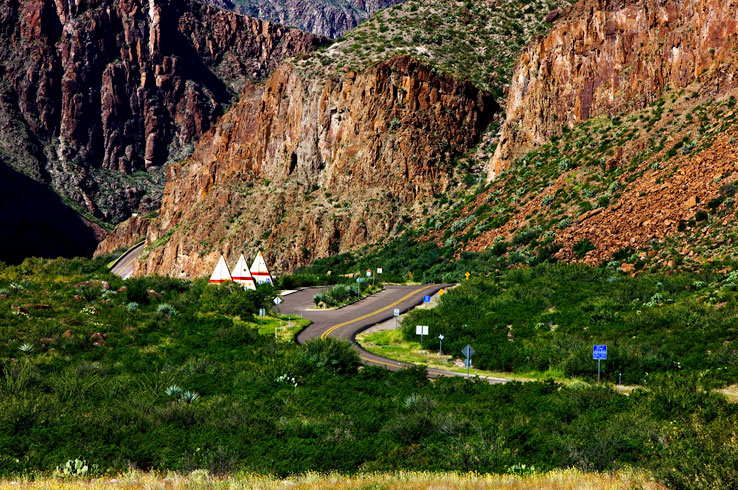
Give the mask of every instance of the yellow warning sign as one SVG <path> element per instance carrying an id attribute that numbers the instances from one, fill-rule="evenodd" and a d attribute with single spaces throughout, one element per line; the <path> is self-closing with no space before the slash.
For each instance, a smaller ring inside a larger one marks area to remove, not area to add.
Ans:
<path id="1" fill-rule="evenodd" d="M 447 292 L 443 289 L 440 289 L 438 293 L 440 294 L 438 295 L 442 295 L 446 293 Z"/>
<path id="2" fill-rule="evenodd" d="M 470 273 L 468 272 L 465 273 L 466 279 L 467 280 L 468 280 L 470 276 Z"/>

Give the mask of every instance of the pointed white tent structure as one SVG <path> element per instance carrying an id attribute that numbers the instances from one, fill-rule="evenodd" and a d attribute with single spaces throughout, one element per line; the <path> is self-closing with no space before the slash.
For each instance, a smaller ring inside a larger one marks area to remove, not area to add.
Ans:
<path id="1" fill-rule="evenodd" d="M 209 283 L 221 283 L 225 282 L 232 281 L 232 278 L 225 260 L 222 254 L 210 278 Z"/>
<path id="2" fill-rule="evenodd" d="M 251 274 L 246 261 L 243 255 L 241 255 L 232 273 L 232 280 L 244 286 L 245 288 L 255 290 L 256 288 L 255 281 Z"/>
<path id="3" fill-rule="evenodd" d="M 258 284 L 267 283 L 273 283 L 272 278 L 267 267 L 262 254 L 259 250 L 250 270 L 253 277 Z"/>

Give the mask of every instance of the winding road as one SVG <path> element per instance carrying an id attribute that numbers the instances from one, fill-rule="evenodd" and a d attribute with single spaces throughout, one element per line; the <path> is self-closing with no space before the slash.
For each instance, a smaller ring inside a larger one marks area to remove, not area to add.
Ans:
<path id="1" fill-rule="evenodd" d="M 283 296 L 283 301 L 280 306 L 281 314 L 301 315 L 314 322 L 299 333 L 296 338 L 297 343 L 303 344 L 311 339 L 331 337 L 351 341 L 359 352 L 362 362 L 367 365 L 381 366 L 391 370 L 397 370 L 412 366 L 411 364 L 390 359 L 371 353 L 359 346 L 355 339 L 357 334 L 374 325 L 391 319 L 394 315 L 394 309 L 398 309 L 403 313 L 421 304 L 425 295 L 433 295 L 448 284 L 433 284 L 413 286 L 386 286 L 384 290 L 349 306 L 333 310 L 312 310 L 314 303 L 311 297 L 323 288 L 308 288 Z M 460 373 L 429 368 L 428 377 L 451 376 L 466 376 Z M 495 378 L 485 378 L 491 383 L 503 383 L 508 380 Z"/>
<path id="2" fill-rule="evenodd" d="M 334 338 L 346 340 L 354 344 L 360 355 L 362 362 L 367 365 L 381 366 L 391 370 L 399 370 L 413 365 L 374 354 L 362 348 L 355 340 L 357 334 L 373 326 L 393 318 L 395 308 L 404 313 L 421 304 L 424 296 L 436 294 L 440 289 L 448 287 L 448 283 L 410 286 L 386 286 L 384 290 L 345 307 L 333 310 L 320 310 L 310 309 L 314 306 L 313 295 L 326 288 L 306 288 L 283 296 L 283 301 L 280 306 L 281 314 L 300 315 L 312 321 L 310 325 L 297 334 L 296 341 L 302 344 L 313 338 L 325 339 L 329 336 Z M 113 263 L 111 271 L 124 279 L 129 278 L 133 271 L 134 261 L 143 250 L 146 243 L 141 242 L 130 249 Z M 461 373 L 429 368 L 428 376 L 432 378 L 443 376 L 466 376 Z M 485 378 L 491 383 L 504 383 L 508 380 L 497 378 Z"/>
<path id="3" fill-rule="evenodd" d="M 125 279 L 129 278 L 132 274 L 133 271 L 134 261 L 143 250 L 146 243 L 142 241 L 131 248 L 115 261 L 111 267 L 111 272 Z"/>

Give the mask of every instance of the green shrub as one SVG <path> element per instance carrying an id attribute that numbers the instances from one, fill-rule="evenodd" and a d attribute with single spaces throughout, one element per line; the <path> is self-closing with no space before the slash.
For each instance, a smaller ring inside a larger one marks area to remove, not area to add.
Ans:
<path id="1" fill-rule="evenodd" d="M 579 259 L 583 258 L 586 254 L 588 252 L 595 249 L 595 246 L 586 238 L 579 241 L 574 244 L 573 249 L 575 256 Z"/>
<path id="2" fill-rule="evenodd" d="M 329 371 L 335 374 L 341 374 L 356 373 L 360 364 L 360 359 L 358 353 L 350 343 L 333 339 L 329 337 L 324 340 L 318 339 L 309 340 L 306 344 L 301 356 L 301 363 L 304 369 L 303 373 L 312 372 L 316 370 L 324 370 Z"/>

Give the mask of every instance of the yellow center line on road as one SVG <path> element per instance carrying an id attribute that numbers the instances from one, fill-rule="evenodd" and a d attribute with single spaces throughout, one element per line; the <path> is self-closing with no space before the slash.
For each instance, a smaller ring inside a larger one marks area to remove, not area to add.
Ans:
<path id="1" fill-rule="evenodd" d="M 389 363 L 372 359 L 366 357 L 360 356 L 361 359 L 369 363 L 375 364 L 379 364 L 392 367 L 403 367 L 403 365 L 398 362 L 394 364 Z"/>
<path id="2" fill-rule="evenodd" d="M 393 303 L 387 306 L 376 311 L 354 319 L 346 322 L 341 323 L 332 327 L 327 330 L 321 335 L 321 339 L 324 340 L 333 332 L 339 328 L 362 320 L 387 310 L 405 301 L 414 295 L 427 289 L 437 286 L 436 284 L 432 284 L 419 289 L 414 291 Z"/>
<path id="3" fill-rule="evenodd" d="M 123 271 L 125 269 L 135 260 L 137 259 L 138 255 L 138 254 L 133 257 L 121 268 L 119 270 Z"/>

